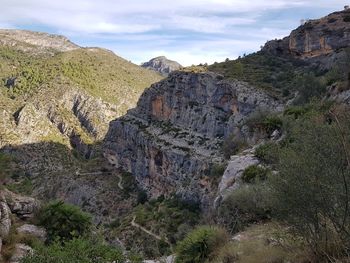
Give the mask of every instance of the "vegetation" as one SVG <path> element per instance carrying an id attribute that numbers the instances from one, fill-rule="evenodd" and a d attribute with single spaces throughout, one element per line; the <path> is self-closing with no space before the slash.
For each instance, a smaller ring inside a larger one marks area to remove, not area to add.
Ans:
<path id="1" fill-rule="evenodd" d="M 315 253 L 320 256 L 335 259 L 347 254 L 350 247 L 350 221 L 349 206 L 350 198 L 348 194 L 350 190 L 348 181 L 349 175 L 349 149 L 350 135 L 349 130 L 350 124 L 347 109 L 339 107 L 330 110 L 327 114 L 317 113 L 296 121 L 289 134 L 288 143 L 281 148 L 278 167 L 279 174 L 272 177 L 270 184 L 274 194 L 274 200 L 273 207 L 278 216 L 293 226 L 298 233 L 306 239 Z"/>
<path id="2" fill-rule="evenodd" d="M 297 90 L 297 85 L 295 85 L 294 79 L 300 74 L 298 73 L 307 71 L 303 62 L 299 60 L 287 59 L 275 56 L 262 52 L 257 52 L 243 57 L 236 60 L 228 60 L 224 62 L 214 64 L 209 67 L 209 70 L 220 73 L 227 78 L 237 79 L 245 81 L 256 87 L 264 89 L 276 96 L 283 97 L 287 97 L 293 94 L 293 92 Z"/>
<path id="3" fill-rule="evenodd" d="M 135 103 L 140 93 L 147 87 L 161 79 L 161 76 L 153 72 L 143 69 L 124 60 L 116 56 L 111 52 L 100 49 L 81 49 L 60 53 L 56 53 L 52 56 L 48 54 L 37 54 L 29 52 L 25 52 L 1 45 L 0 50 L 0 79 L 3 80 L 1 85 L 8 96 L 12 98 L 19 97 L 27 98 L 38 92 L 43 87 L 52 87 L 56 84 L 74 86 L 78 86 L 97 98 L 101 98 L 105 101 L 113 103 L 118 103 L 120 98 L 127 98 Z M 8 85 L 8 79 L 14 79 L 13 85 Z"/>
<path id="4" fill-rule="evenodd" d="M 91 217 L 89 214 L 82 212 L 79 208 L 72 205 L 66 204 L 61 201 L 55 201 L 50 203 L 41 209 L 38 214 L 38 224 L 46 228 L 48 235 L 48 241 L 52 242 L 53 241 L 58 240 L 63 241 L 81 237 L 90 233 L 91 225 L 92 227 Z"/>
<path id="5" fill-rule="evenodd" d="M 227 243 L 229 239 L 227 233 L 222 229 L 216 227 L 210 226 L 202 226 L 197 228 L 187 235 L 185 239 L 178 243 L 176 249 L 176 263 L 197 263 L 212 262 L 215 258 L 219 250 Z"/>
<path id="6" fill-rule="evenodd" d="M 241 178 L 244 183 L 253 183 L 257 181 L 257 180 L 262 181 L 266 180 L 269 173 L 269 170 L 266 168 L 261 166 L 255 165 L 251 165 L 244 170 Z"/>
<path id="7" fill-rule="evenodd" d="M 242 230 L 247 226 L 251 224 L 256 223 L 269 218 L 270 216 L 270 206 L 269 197 L 267 193 L 267 186 L 265 182 L 258 182 L 254 184 L 245 185 L 234 191 L 227 197 L 226 197 L 217 211 L 218 215 L 218 221 L 220 224 L 225 226 L 228 231 L 232 234 Z"/>
<path id="8" fill-rule="evenodd" d="M 66 241 L 62 243 L 58 242 L 54 242 L 48 246 L 38 243 L 34 246 L 35 252 L 33 255 L 29 255 L 20 262 L 25 263 L 55 263 L 60 262 L 83 263 L 93 263 L 97 262 L 106 263 L 112 262 L 119 263 L 123 263 L 127 261 L 127 258 L 123 254 L 121 250 L 106 244 L 100 240 L 85 239 L 79 238 L 74 238 L 74 239 Z M 138 263 L 142 262 L 141 258 L 135 256 L 131 256 L 128 262 L 134 263 Z"/>
<path id="9" fill-rule="evenodd" d="M 116 235 L 123 238 L 127 249 L 136 251 L 144 254 L 145 257 L 150 258 L 156 258 L 160 256 L 171 254 L 171 250 L 173 245 L 180 240 L 182 240 L 187 233 L 192 230 L 195 225 L 199 222 L 200 212 L 198 204 L 184 201 L 174 196 L 175 197 L 167 198 L 161 197 L 157 199 L 153 199 L 143 204 L 141 203 L 133 209 L 132 213 L 110 225 L 111 231 Z M 158 240 L 130 224 L 135 216 L 135 223 L 136 223 L 162 238 L 162 240 Z"/>

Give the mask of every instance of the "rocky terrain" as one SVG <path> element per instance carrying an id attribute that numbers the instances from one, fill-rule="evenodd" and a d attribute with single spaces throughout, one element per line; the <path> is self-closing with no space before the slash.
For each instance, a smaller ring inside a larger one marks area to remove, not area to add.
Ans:
<path id="1" fill-rule="evenodd" d="M 301 105 L 308 103 L 314 98 L 324 101 L 330 100 L 349 104 L 349 92 L 348 53 L 350 30 L 350 11 L 344 10 L 321 19 L 308 21 L 283 39 L 268 42 L 260 52 L 236 60 L 223 62 L 207 67 L 181 69 L 178 63 L 159 57 L 143 64 L 144 69 L 128 62 L 109 51 L 97 48 L 81 48 L 64 37 L 26 31 L 0 30 L 0 76 L 3 80 L 0 86 L 0 157 L 6 156 L 5 161 L 16 163 L 16 170 L 2 180 L 10 190 L 24 192 L 44 201 L 60 199 L 79 206 L 92 214 L 94 223 L 103 227 L 103 233 L 110 243 L 123 247 L 127 243 L 135 243 L 127 248 L 143 253 L 144 246 L 152 246 L 146 254 L 152 256 L 169 255 L 173 245 L 198 223 L 198 217 L 204 222 L 208 211 L 217 210 L 229 195 L 247 184 L 242 178 L 246 168 L 265 166 L 256 155 L 255 149 L 267 142 L 277 142 L 283 139 L 281 118 L 291 106 L 296 119 L 307 111 Z M 3 190 L 0 202 L 0 237 L 7 236 L 12 223 L 10 213 L 23 220 L 31 216 L 38 201 Z M 156 228 L 167 220 L 173 220 L 174 226 L 169 230 L 176 238 Z M 181 216 L 190 215 L 191 209 L 197 219 L 192 222 L 183 222 Z M 320 86 L 319 93 L 310 93 L 309 83 Z M 22 225 L 17 231 L 30 231 L 34 226 Z M 18 244 L 18 254 L 30 249 Z M 153 239 L 144 243 L 143 237 Z M 193 204 L 198 205 L 198 210 L 193 209 Z"/>
<path id="2" fill-rule="evenodd" d="M 254 134 L 245 134 L 244 121 L 257 111 L 266 112 L 281 112 L 284 106 L 263 92 L 242 82 L 223 80 L 221 76 L 211 73 L 176 72 L 172 74 L 165 80 L 155 84 L 142 95 L 136 108 L 129 111 L 127 115 L 112 122 L 104 143 L 108 156 L 115 157 L 117 166 L 125 169 L 135 175 L 137 182 L 153 197 L 177 193 L 190 200 L 203 201 L 211 194 L 215 192 L 215 187 L 210 182 L 210 171 L 213 163 L 223 163 L 223 157 L 220 151 L 224 139 L 232 135 L 244 137 L 254 137 Z"/>
<path id="3" fill-rule="evenodd" d="M 292 31 L 290 35 L 280 40 L 273 40 L 267 43 L 262 50 L 278 56 L 285 55 L 291 55 L 300 58 L 312 61 L 317 61 L 321 60 L 321 64 L 329 69 L 330 65 L 324 57 L 334 57 L 339 58 L 335 52 L 348 47 L 350 39 L 350 10 L 346 8 L 346 10 L 335 12 L 327 16 L 320 19 L 310 20 L 304 21 L 303 24 L 296 29 Z"/>
<path id="4" fill-rule="evenodd" d="M 176 62 L 168 59 L 164 56 L 160 56 L 152 59 L 149 61 L 142 64 L 141 67 L 156 71 L 157 72 L 164 76 L 168 76 L 171 72 L 181 69 L 183 67 L 178 63 Z"/>

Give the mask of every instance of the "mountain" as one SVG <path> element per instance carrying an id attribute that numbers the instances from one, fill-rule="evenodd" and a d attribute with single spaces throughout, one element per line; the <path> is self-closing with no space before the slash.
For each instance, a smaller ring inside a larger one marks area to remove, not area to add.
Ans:
<path id="1" fill-rule="evenodd" d="M 122 197 L 122 191 L 115 190 L 115 184 L 109 182 L 117 176 L 103 159 L 99 143 L 108 131 L 110 121 L 126 113 L 128 109 L 134 107 L 143 90 L 161 78 L 158 74 L 135 65 L 117 56 L 113 52 L 99 48 L 82 48 L 72 43 L 65 37 L 36 32 L 16 30 L 1 30 L 0 53 L 0 121 L 0 142 L 1 152 L 16 160 L 19 174 L 8 176 L 7 186 L 19 189 L 26 187 L 26 192 L 45 200 L 60 198 L 80 205 L 84 202 L 86 210 L 95 214 L 95 223 L 100 221 L 104 212 L 100 203 L 106 202 L 113 196 L 114 200 L 122 199 L 122 202 L 131 202 Z M 94 175 L 104 175 L 103 181 Z M 106 203 L 103 207 L 117 208 Z"/>
<path id="2" fill-rule="evenodd" d="M 141 67 L 156 71 L 157 72 L 158 72 L 164 76 L 166 76 L 170 73 L 177 70 L 181 69 L 182 67 L 180 64 L 174 61 L 168 59 L 164 56 L 161 56 L 154 58 L 149 61 L 142 64 Z"/>

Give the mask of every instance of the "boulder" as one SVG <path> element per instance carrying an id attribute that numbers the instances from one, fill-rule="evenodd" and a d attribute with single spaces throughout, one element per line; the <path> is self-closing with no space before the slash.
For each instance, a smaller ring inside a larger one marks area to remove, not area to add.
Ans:
<path id="1" fill-rule="evenodd" d="M 39 201 L 31 197 L 23 196 L 13 193 L 7 190 L 6 189 L 4 195 L 9 208 L 10 208 L 11 212 L 15 214 L 21 219 L 25 219 L 32 218 L 37 210 L 39 209 L 40 205 Z"/>
<path id="2" fill-rule="evenodd" d="M 23 244 L 20 243 L 15 245 L 15 249 L 12 256 L 10 260 L 10 263 L 19 263 L 23 257 L 24 257 L 29 254 L 33 253 L 33 249 L 30 247 L 24 244 Z"/>
<path id="3" fill-rule="evenodd" d="M 43 241 L 47 240 L 46 239 L 47 234 L 45 229 L 34 225 L 29 224 L 25 224 L 17 228 L 17 232 L 21 234 L 31 235 L 32 236 L 36 237 L 41 240 Z"/>

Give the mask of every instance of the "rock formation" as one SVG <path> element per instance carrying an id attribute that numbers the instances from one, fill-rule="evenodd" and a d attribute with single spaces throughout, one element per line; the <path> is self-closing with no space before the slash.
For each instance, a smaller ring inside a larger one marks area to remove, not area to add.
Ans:
<path id="1" fill-rule="evenodd" d="M 164 76 L 166 76 L 172 72 L 178 70 L 182 68 L 182 66 L 178 63 L 174 61 L 168 59 L 164 56 L 160 56 L 152 59 L 148 62 L 143 63 L 141 66 L 145 68 L 153 70 L 158 72 Z"/>
<path id="2" fill-rule="evenodd" d="M 320 19 L 313 20 L 309 20 L 291 32 L 289 36 L 281 40 L 276 40 L 270 41 L 264 46 L 263 51 L 269 52 L 276 55 L 292 55 L 297 57 L 306 58 L 306 59 L 316 57 L 323 55 L 327 55 L 338 49 L 344 48 L 349 46 L 350 38 L 350 10 L 349 9 L 342 11 L 333 13 Z"/>
<path id="3" fill-rule="evenodd" d="M 166 79 L 152 86 L 143 93 L 136 108 L 131 110 L 123 117 L 111 122 L 109 131 L 105 139 L 106 155 L 115 157 L 116 165 L 130 172 L 135 176 L 141 187 L 148 191 L 149 195 L 154 197 L 176 193 L 187 199 L 204 202 L 213 191 L 209 176 L 212 163 L 222 163 L 222 155 L 220 151 L 223 140 L 233 133 L 239 133 L 245 119 L 258 110 L 273 112 L 283 110 L 281 104 L 263 92 L 242 82 L 223 80 L 221 76 L 209 72 L 205 73 L 175 72 Z"/>

